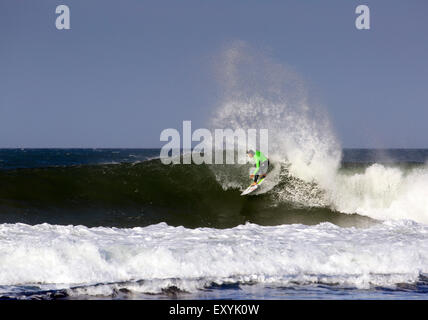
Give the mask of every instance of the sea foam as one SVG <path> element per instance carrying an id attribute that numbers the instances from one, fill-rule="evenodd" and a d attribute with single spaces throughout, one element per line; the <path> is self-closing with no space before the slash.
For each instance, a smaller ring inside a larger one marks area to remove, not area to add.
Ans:
<path id="1" fill-rule="evenodd" d="M 229 229 L 215 229 L 207 228 L 189 229 L 169 226 L 163 223 L 143 228 L 123 229 L 116 228 L 73 226 L 9 224 L 0 224 L 0 293 L 4 294 L 13 286 L 38 286 L 44 289 L 66 289 L 98 285 L 94 291 L 105 290 L 99 284 L 112 284 L 128 283 L 125 287 L 129 290 L 157 293 L 172 286 L 191 292 L 213 284 L 234 283 L 254 283 L 278 285 L 288 285 L 316 283 L 367 288 L 374 286 L 393 286 L 399 283 L 414 283 L 421 275 L 428 274 L 428 227 L 408 220 L 378 224 L 366 229 L 342 228 L 329 223 L 323 223 L 315 226 L 295 225 L 285 225 L 270 227 L 248 224 Z"/>

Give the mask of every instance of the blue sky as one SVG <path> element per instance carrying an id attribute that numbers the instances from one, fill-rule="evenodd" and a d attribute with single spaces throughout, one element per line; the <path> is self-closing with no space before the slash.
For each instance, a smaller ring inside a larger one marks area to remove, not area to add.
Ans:
<path id="1" fill-rule="evenodd" d="M 193 128 L 206 127 L 211 113 L 218 105 L 221 93 L 215 77 L 215 59 L 227 43 L 238 40 L 269 53 L 274 60 L 292 67 L 305 81 L 312 99 L 326 108 L 343 147 L 428 147 L 428 136 L 425 132 L 428 118 L 428 3 L 423 0 L 401 1 L 390 0 L 360 1 L 329 0 L 259 1 L 248 0 L 226 1 L 148 1 L 64 0 L 60 1 L 2 0 L 0 6 L 0 147 L 159 147 L 163 144 L 158 137 L 164 128 L 181 128 L 182 120 L 192 120 Z M 55 7 L 61 4 L 69 5 L 71 12 L 71 30 L 58 31 L 55 27 Z M 361 31 L 355 28 L 355 7 L 360 4 L 369 5 L 371 12 L 371 30 Z"/>

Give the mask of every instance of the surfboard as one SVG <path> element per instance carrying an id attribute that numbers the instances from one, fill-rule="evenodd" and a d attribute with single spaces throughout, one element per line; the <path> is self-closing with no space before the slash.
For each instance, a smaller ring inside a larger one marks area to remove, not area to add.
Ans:
<path id="1" fill-rule="evenodd" d="M 253 186 L 251 185 L 245 190 L 241 193 L 241 197 L 243 195 L 247 195 L 251 193 L 257 189 L 258 189 L 261 183 L 263 182 L 265 178 L 263 178 L 259 180 L 256 185 Z"/>

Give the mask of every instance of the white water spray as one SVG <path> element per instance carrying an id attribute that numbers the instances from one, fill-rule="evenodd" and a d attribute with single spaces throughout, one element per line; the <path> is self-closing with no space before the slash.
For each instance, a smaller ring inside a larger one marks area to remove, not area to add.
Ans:
<path id="1" fill-rule="evenodd" d="M 296 188 L 294 198 L 303 204 L 329 206 L 344 213 L 356 213 L 383 220 L 394 219 L 409 219 L 428 224 L 428 172 L 426 168 L 405 172 L 399 168 L 387 168 L 378 164 L 366 169 L 364 173 L 347 175 L 340 170 L 341 149 L 327 116 L 323 109 L 310 104 L 303 82 L 298 75 L 289 68 L 277 63 L 264 54 L 257 52 L 244 42 L 238 40 L 224 50 L 217 67 L 223 94 L 222 100 L 212 119 L 212 128 L 252 129 L 269 129 L 269 158 L 277 163 L 287 162 L 289 174 L 305 183 L 314 183 L 323 191 L 321 200 L 319 192 L 313 192 L 308 188 Z M 278 171 L 272 179 L 276 183 L 280 180 Z M 286 200 L 293 200 L 288 196 Z"/>

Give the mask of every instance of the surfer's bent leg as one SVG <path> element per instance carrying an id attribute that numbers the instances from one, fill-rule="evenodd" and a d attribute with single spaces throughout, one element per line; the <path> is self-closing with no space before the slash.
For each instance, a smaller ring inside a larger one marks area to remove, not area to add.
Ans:
<path id="1" fill-rule="evenodd" d="M 266 160 L 260 164 L 260 168 L 256 175 L 254 175 L 254 182 L 257 183 L 258 179 L 261 177 L 265 177 L 267 173 L 269 164 L 269 160 Z"/>

